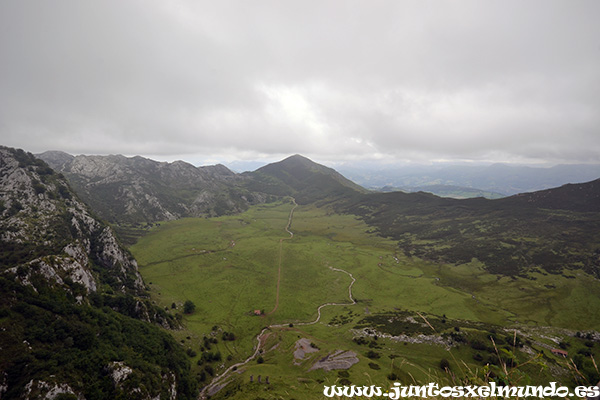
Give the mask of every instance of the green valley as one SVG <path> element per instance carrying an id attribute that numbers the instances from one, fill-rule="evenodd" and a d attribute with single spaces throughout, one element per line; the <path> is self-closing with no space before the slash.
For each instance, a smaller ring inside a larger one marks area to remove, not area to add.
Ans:
<path id="1" fill-rule="evenodd" d="M 281 201 L 253 206 L 242 214 L 212 218 L 188 218 L 162 223 L 130 248 L 155 302 L 184 323 L 185 329 L 172 333 L 187 348 L 199 383 L 212 398 L 322 398 L 323 386 L 344 383 L 388 387 L 395 378 L 407 383 L 415 382 L 498 379 L 513 382 L 526 380 L 541 383 L 559 379 L 566 384 L 574 384 L 573 368 L 549 351 L 560 345 L 577 357 L 583 379 L 597 379 L 597 372 L 589 364 L 592 356 L 600 355 L 600 346 L 586 338 L 586 329 L 600 328 L 600 282 L 579 269 L 564 276 L 535 271 L 524 277 L 493 275 L 476 260 L 459 265 L 430 262 L 401 252 L 396 241 L 376 235 L 371 227 L 354 215 L 334 213 L 331 208 L 302 205 L 295 208 L 290 198 Z M 351 360 L 349 369 L 319 369 L 319 361 L 343 351 Z M 194 313 L 185 314 L 182 306 L 187 300 L 196 305 Z M 320 320 L 315 323 L 320 305 L 328 303 L 339 304 L 322 307 Z M 439 368 L 444 359 L 450 371 Z M 285 230 L 290 219 L 292 236 Z"/>

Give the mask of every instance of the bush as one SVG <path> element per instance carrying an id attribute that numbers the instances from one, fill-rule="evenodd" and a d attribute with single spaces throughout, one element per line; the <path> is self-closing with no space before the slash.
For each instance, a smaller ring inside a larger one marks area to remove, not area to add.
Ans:
<path id="1" fill-rule="evenodd" d="M 372 350 L 369 350 L 366 355 L 367 357 L 372 359 L 376 359 L 380 358 L 380 354 Z"/>
<path id="2" fill-rule="evenodd" d="M 376 370 L 380 370 L 380 366 L 378 365 L 379 364 L 373 363 L 372 362 L 368 364 L 371 369 Z"/>
<path id="3" fill-rule="evenodd" d="M 349 376 L 350 376 L 348 371 L 344 370 L 340 370 L 339 372 L 338 370 L 338 376 L 341 378 L 349 378 Z"/>
<path id="4" fill-rule="evenodd" d="M 194 303 L 190 300 L 186 300 L 186 301 L 184 304 L 184 313 L 187 314 L 192 314 L 195 310 L 196 307 Z"/>
<path id="5" fill-rule="evenodd" d="M 444 358 L 445 359 L 441 359 L 440 364 L 440 368 L 445 371 L 448 370 L 450 370 L 450 365 L 448 360 Z"/>
<path id="6" fill-rule="evenodd" d="M 196 357 L 197 353 L 193 350 L 190 348 L 189 347 L 186 351 L 187 355 L 192 358 L 195 357 Z"/>

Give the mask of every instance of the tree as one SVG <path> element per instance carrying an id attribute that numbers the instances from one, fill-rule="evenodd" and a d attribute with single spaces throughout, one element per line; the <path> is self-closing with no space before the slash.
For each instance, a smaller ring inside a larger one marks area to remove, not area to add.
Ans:
<path id="1" fill-rule="evenodd" d="M 191 300 L 187 300 L 184 304 L 184 313 L 187 314 L 192 314 L 195 310 L 196 306 L 195 305 Z"/>

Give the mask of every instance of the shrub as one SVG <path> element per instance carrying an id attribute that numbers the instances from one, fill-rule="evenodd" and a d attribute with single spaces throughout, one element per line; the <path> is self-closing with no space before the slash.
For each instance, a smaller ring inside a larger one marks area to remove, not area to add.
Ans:
<path id="1" fill-rule="evenodd" d="M 450 364 L 448 360 L 444 358 L 445 359 L 441 359 L 440 364 L 440 368 L 445 371 L 448 370 L 450 370 Z"/>
<path id="2" fill-rule="evenodd" d="M 380 370 L 380 366 L 378 365 L 379 364 L 373 363 L 372 362 L 368 364 L 371 369 L 376 370 Z"/>
<path id="3" fill-rule="evenodd" d="M 184 313 L 187 314 L 192 314 L 195 310 L 196 307 L 194 303 L 190 300 L 186 300 L 186 301 L 184 304 Z"/>

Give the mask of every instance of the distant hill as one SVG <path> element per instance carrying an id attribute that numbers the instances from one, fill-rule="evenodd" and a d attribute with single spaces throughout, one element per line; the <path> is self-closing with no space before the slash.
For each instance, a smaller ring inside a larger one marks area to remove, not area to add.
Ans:
<path id="1" fill-rule="evenodd" d="M 420 191 L 435 194 L 436 196 L 453 198 L 458 199 L 462 199 L 480 197 L 491 199 L 501 198 L 506 196 L 499 193 L 486 191 L 472 188 L 449 185 L 430 185 L 428 186 L 397 188 L 387 186 L 380 189 L 378 191 L 387 192 L 397 191 L 412 192 L 418 192 Z"/>
<path id="2" fill-rule="evenodd" d="M 51 169 L 45 162 L 21 150 L 0 146 L 0 398 L 129 398 L 133 392 L 141 398 L 154 398 L 166 394 L 173 398 L 196 398 L 195 381 L 191 379 L 189 361 L 181 346 L 167 333 L 155 326 L 178 327 L 176 319 L 151 303 L 134 259 L 121 245 L 110 227 L 95 218 L 94 214 L 71 189 L 64 177 Z"/>
<path id="3" fill-rule="evenodd" d="M 269 164 L 253 172 L 243 174 L 249 178 L 245 187 L 255 191 L 281 196 L 295 196 L 299 204 L 314 202 L 319 200 L 330 199 L 354 195 L 367 192 L 364 188 L 347 179 L 335 170 L 314 162 L 305 157 L 299 155 L 295 155 L 278 162 Z"/>
<path id="4" fill-rule="evenodd" d="M 569 183 L 577 183 L 586 182 L 600 178 L 600 165 L 558 165 L 551 167 L 541 167 L 519 166 L 502 164 L 482 165 L 450 165 L 446 164 L 432 165 L 384 165 L 357 162 L 340 166 L 338 170 L 351 179 L 365 187 L 374 189 L 388 186 L 411 192 L 411 188 L 418 187 L 424 190 L 429 186 L 442 185 L 457 186 L 498 193 L 507 196 L 520 193 L 537 191 L 560 186 Z"/>

